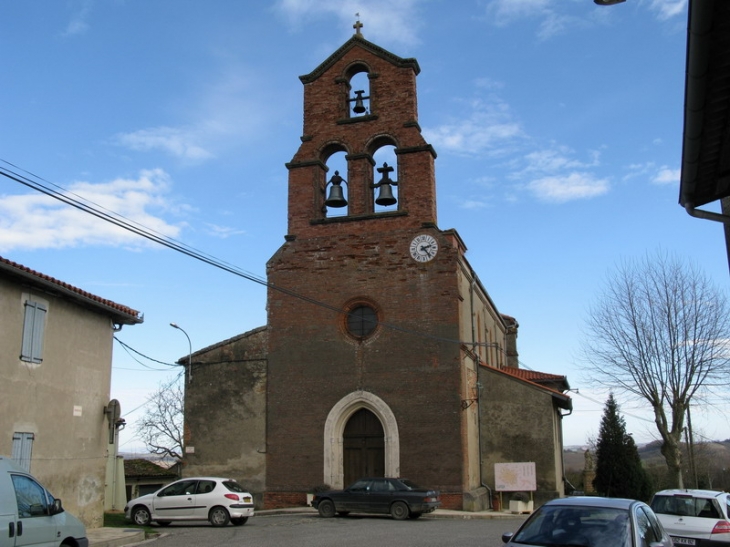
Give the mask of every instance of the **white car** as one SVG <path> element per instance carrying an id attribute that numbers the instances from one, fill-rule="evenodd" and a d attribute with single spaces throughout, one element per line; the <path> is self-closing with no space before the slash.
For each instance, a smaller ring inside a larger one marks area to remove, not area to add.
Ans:
<path id="1" fill-rule="evenodd" d="M 716 547 L 730 546 L 730 521 L 728 517 L 730 513 L 730 494 L 718 491 L 690 489 L 674 489 L 660 491 L 655 494 L 651 503 L 652 508 L 666 530 L 672 537 L 675 546 L 685 545 L 699 547 L 711 546 Z"/>
<path id="2" fill-rule="evenodd" d="M 153 493 L 136 498 L 128 502 L 125 508 L 125 517 L 136 524 L 144 526 L 154 522 L 161 526 L 166 526 L 173 522 L 201 520 L 207 520 L 214 526 L 226 526 L 229 522 L 236 526 L 244 525 L 250 516 L 254 516 L 254 507 L 253 496 L 247 492 L 233 479 L 213 477 L 196 477 L 182 479 L 172 483 Z"/>

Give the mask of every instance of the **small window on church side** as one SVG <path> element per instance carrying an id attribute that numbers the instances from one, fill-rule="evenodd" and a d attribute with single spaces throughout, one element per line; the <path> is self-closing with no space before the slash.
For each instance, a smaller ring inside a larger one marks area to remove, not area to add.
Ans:
<path id="1" fill-rule="evenodd" d="M 353 336 L 361 339 L 370 336 L 375 330 L 378 323 L 377 312 L 370 306 L 361 304 L 354 307 L 347 313 L 346 326 L 347 332 Z"/>

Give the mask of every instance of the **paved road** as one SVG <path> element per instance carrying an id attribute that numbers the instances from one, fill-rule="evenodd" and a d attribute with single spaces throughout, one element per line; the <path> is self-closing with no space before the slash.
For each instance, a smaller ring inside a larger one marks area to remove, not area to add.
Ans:
<path id="1" fill-rule="evenodd" d="M 491 519 L 423 518 L 412 521 L 394 521 L 390 517 L 372 516 L 355 516 L 324 519 L 316 515 L 299 515 L 269 515 L 252 517 L 243 527 L 212 528 L 208 523 L 189 525 L 174 524 L 159 531 L 166 535 L 151 543 L 149 547 L 220 547 L 248 545 L 267 547 L 295 546 L 300 547 L 386 547 L 463 547 L 467 545 L 482 547 L 501 547 L 501 533 L 517 529 L 525 517 Z"/>

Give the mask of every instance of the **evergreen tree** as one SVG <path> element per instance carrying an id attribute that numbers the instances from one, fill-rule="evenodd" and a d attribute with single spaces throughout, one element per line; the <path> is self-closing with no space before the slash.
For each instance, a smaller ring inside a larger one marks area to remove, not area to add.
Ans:
<path id="1" fill-rule="evenodd" d="M 626 431 L 625 419 L 619 414 L 619 408 L 611 392 L 606 403 L 600 427 L 596 448 L 596 458 L 595 477 L 593 481 L 594 488 L 600 495 L 636 499 L 648 501 L 651 495 L 652 489 L 649 478 L 644 469 L 634 440 Z"/>

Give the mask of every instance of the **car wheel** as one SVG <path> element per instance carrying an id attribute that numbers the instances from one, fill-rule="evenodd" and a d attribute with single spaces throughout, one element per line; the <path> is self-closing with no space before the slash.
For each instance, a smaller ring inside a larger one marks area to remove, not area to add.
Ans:
<path id="1" fill-rule="evenodd" d="M 403 520 L 407 519 L 410 513 L 408 507 L 405 502 L 399 501 L 395 501 L 391 506 L 390 512 L 392 517 L 397 520 Z"/>
<path id="2" fill-rule="evenodd" d="M 156 521 L 159 526 L 164 527 L 169 526 L 171 523 L 171 521 L 165 520 L 161 521 L 159 520 L 157 521 Z"/>
<path id="3" fill-rule="evenodd" d="M 330 500 L 321 500 L 318 506 L 318 511 L 320 515 L 325 518 L 330 518 L 335 516 L 335 508 L 334 503 Z"/>
<path id="4" fill-rule="evenodd" d="M 409 516 L 410 519 L 417 519 L 422 516 L 422 513 L 418 512 L 411 512 Z"/>
<path id="5" fill-rule="evenodd" d="M 209 520 L 211 524 L 216 527 L 221 527 L 225 526 L 229 523 L 230 519 L 229 514 L 225 508 L 220 506 L 216 506 L 211 509 L 209 513 Z"/>
<path id="6" fill-rule="evenodd" d="M 247 521 L 249 517 L 240 517 L 238 518 L 233 518 L 231 519 L 231 523 L 235 526 L 240 526 L 244 525 Z"/>
<path id="7" fill-rule="evenodd" d="M 140 526 L 148 526 L 151 520 L 151 516 L 149 510 L 144 506 L 139 506 L 134 508 L 131 514 L 132 520 L 134 523 Z"/>

